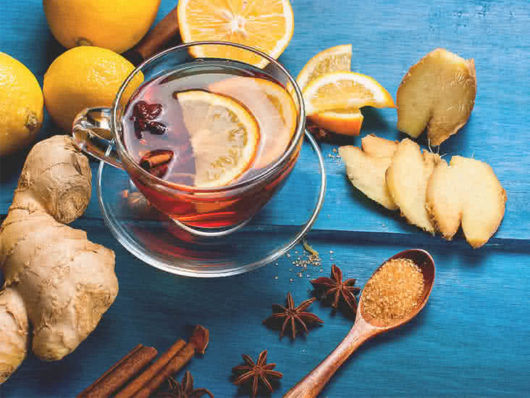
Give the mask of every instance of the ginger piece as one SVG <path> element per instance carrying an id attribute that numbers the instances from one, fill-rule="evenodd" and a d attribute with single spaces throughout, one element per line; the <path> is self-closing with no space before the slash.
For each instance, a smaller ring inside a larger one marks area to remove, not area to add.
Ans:
<path id="1" fill-rule="evenodd" d="M 376 156 L 370 155 L 364 152 L 359 148 L 354 146 L 343 146 L 339 148 L 339 154 L 345 163 L 347 175 L 353 185 L 371 199 L 390 210 L 396 210 L 397 207 L 388 191 L 385 178 L 386 171 L 392 160 L 392 156 Z M 371 149 L 373 153 L 381 153 L 379 154 L 389 153 L 386 147 L 379 152 L 376 146 Z M 384 140 L 390 142 L 393 141 Z"/>
<path id="2" fill-rule="evenodd" d="M 440 161 L 432 174 L 427 187 L 427 209 L 437 229 L 445 239 L 451 240 L 461 225 L 467 242 L 474 248 L 478 248 L 484 245 L 497 230 L 503 218 L 505 210 L 506 193 L 489 164 L 474 159 L 457 156 L 453 156 L 448 166 L 444 160 Z"/>
<path id="3" fill-rule="evenodd" d="M 444 49 L 439 48 L 429 53 L 409 69 L 408 73 L 404 77 L 397 91 L 397 100 L 398 116 L 397 129 L 416 139 L 427 127 L 430 144 L 438 146 L 465 125 L 473 109 L 476 93 L 476 79 L 475 68 L 473 59 L 466 60 Z"/>
<path id="4" fill-rule="evenodd" d="M 428 181 L 436 164 L 441 160 L 438 155 L 425 151 L 422 153 L 419 145 L 409 139 L 404 139 L 397 145 L 397 149 L 394 154 L 392 161 L 386 172 L 386 182 L 388 190 L 395 204 L 399 207 L 401 214 L 409 223 L 417 226 L 434 235 L 435 229 L 426 210 L 426 190 Z"/>
<path id="5" fill-rule="evenodd" d="M 362 137 L 361 144 L 362 150 L 368 155 L 378 157 L 392 157 L 397 148 L 399 142 L 393 141 L 378 137 L 372 134 Z"/>
<path id="6" fill-rule="evenodd" d="M 27 344 L 27 332 L 29 327 L 23 300 L 15 289 L 5 289 L 0 292 L 0 385 L 8 379 L 8 378 L 16 369 L 26 356 Z"/>
<path id="7" fill-rule="evenodd" d="M 118 292 L 118 284 L 114 269 L 114 252 L 89 241 L 85 232 L 63 225 L 78 218 L 85 210 L 90 200 L 91 188 L 91 173 L 87 158 L 76 150 L 68 136 L 54 136 L 35 145 L 28 155 L 8 214 L 0 228 L 0 267 L 5 279 L 4 290 L 0 291 L 0 384 L 5 381 L 24 359 L 28 337 L 28 319 L 33 329 L 32 349 L 36 356 L 44 360 L 58 360 L 70 353 L 94 330 L 103 314 L 113 302 Z"/>

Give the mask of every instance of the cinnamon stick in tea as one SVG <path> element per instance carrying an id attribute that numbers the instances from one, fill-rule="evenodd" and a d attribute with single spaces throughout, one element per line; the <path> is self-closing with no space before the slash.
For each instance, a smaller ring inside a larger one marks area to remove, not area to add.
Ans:
<path id="1" fill-rule="evenodd" d="M 110 397 L 116 391 L 124 385 L 153 359 L 157 356 L 157 350 L 152 347 L 146 347 L 140 344 L 117 362 L 92 384 L 80 393 L 76 398 L 99 398 Z"/>
<path id="2" fill-rule="evenodd" d="M 170 162 L 173 157 L 173 151 L 169 150 L 153 150 L 145 154 L 140 161 L 140 166 L 148 171 L 159 166 L 164 165 Z"/>

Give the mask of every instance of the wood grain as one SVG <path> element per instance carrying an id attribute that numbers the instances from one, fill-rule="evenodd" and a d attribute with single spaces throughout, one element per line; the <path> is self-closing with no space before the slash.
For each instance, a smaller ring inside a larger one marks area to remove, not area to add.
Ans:
<path id="1" fill-rule="evenodd" d="M 94 333 L 73 353 L 60 362 L 42 363 L 31 356 L 7 383 L 0 388 L 0 397 L 70 397 L 79 392 L 138 342 L 165 351 L 177 336 L 188 335 L 192 326 L 200 322 L 211 331 L 211 345 L 205 357 L 189 364 L 197 387 L 207 387 L 218 397 L 236 396 L 237 388 L 230 383 L 230 368 L 239 363 L 241 352 L 255 356 L 265 348 L 283 376 L 277 396 L 287 391 L 341 341 L 351 327 L 352 321 L 315 303 L 314 310 L 326 323 L 303 339 L 279 341 L 278 335 L 260 324 L 270 312 L 270 303 L 280 302 L 290 290 L 296 301 L 307 298 L 311 288 L 308 280 L 327 273 L 334 261 L 362 286 L 379 263 L 404 248 L 419 247 L 431 252 L 437 264 L 437 278 L 428 307 L 410 325 L 365 344 L 343 367 L 321 395 L 330 397 L 455 396 L 525 396 L 530 390 L 530 310 L 528 303 L 530 251 L 530 148 L 530 80 L 527 73 L 530 62 L 530 7 L 526 0 L 441 0 L 434 2 L 425 0 L 365 1 L 293 0 L 295 31 L 292 42 L 280 59 L 295 75 L 313 54 L 332 45 L 353 43 L 353 69 L 376 77 L 393 95 L 408 67 L 433 48 L 444 47 L 476 62 L 478 85 L 477 104 L 465 129 L 442 145 L 441 153 L 473 156 L 491 164 L 508 193 L 507 213 L 499 232 L 485 248 L 473 251 L 459 238 L 450 243 L 425 235 L 364 198 L 348 185 L 341 160 L 330 158 L 336 145 L 322 144 L 329 176 L 327 202 L 308 241 L 322 254 L 324 268 L 312 267 L 302 273 L 290 262 L 297 254 L 252 273 L 222 280 L 198 280 L 173 277 L 146 266 L 123 249 L 103 225 L 94 195 L 86 216 L 73 224 L 88 231 L 89 238 L 116 250 L 121 293 Z M 1 5 L 0 49 L 25 63 L 36 75 L 40 83 L 50 62 L 63 51 L 49 34 L 40 0 L 22 0 Z M 6 214 L 23 161 L 24 154 L 0 161 L 0 215 Z M 396 110 L 363 110 L 366 119 L 362 134 L 374 133 L 387 138 L 401 137 L 395 128 Z M 316 173 L 316 165 L 302 159 L 296 173 Z M 162 0 L 158 20 L 175 6 L 175 0 Z M 38 138 L 43 138 L 59 131 L 47 120 Z M 284 203 L 276 203 L 274 210 L 284 213 L 286 223 L 294 222 Z M 301 186 L 293 191 L 289 205 L 305 190 Z M 358 145 L 360 138 L 346 140 Z"/>

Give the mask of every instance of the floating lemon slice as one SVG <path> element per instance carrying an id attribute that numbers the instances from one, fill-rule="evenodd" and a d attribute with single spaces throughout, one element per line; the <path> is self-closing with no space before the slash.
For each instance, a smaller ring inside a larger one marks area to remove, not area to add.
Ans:
<path id="1" fill-rule="evenodd" d="M 297 83 L 302 90 L 311 82 L 325 74 L 335 72 L 350 71 L 351 67 L 352 49 L 352 44 L 334 46 L 322 51 L 311 58 L 306 64 L 297 77 Z M 346 135 L 359 135 L 362 126 L 363 116 L 358 109 L 353 108 L 343 110 L 331 111 L 319 113 L 309 117 L 309 119 L 319 126 L 333 132 Z"/>
<path id="2" fill-rule="evenodd" d="M 318 113 L 340 109 L 342 110 L 370 106 L 379 108 L 390 107 L 395 107 L 393 99 L 386 89 L 378 83 L 375 79 L 363 74 L 352 72 L 335 72 L 325 74 L 310 83 L 303 91 L 306 109 L 306 113 L 311 116 Z"/>
<path id="3" fill-rule="evenodd" d="M 293 12 L 289 0 L 254 0 L 250 1 L 232 0 L 180 0 L 178 6 L 178 22 L 183 42 L 206 41 L 218 40 L 242 44 L 257 48 L 274 58 L 278 58 L 285 49 L 290 41 L 294 30 L 294 21 Z M 263 58 L 248 51 L 226 46 L 198 46 L 189 49 L 195 57 L 211 57 L 233 59 L 262 67 L 268 63 Z"/>
<path id="4" fill-rule="evenodd" d="M 260 149 L 256 156 L 256 168 L 265 167 L 279 158 L 286 150 L 296 129 L 297 121 L 297 111 L 291 95 L 280 85 L 269 80 L 251 77 L 235 77 L 223 80 L 210 84 L 208 90 L 212 92 L 228 96 L 245 105 L 257 120 L 260 130 Z"/>
<path id="5" fill-rule="evenodd" d="M 184 122 L 189 133 L 195 160 L 195 173 L 194 186 L 201 188 L 210 188 L 228 185 L 245 172 L 253 162 L 260 138 L 259 127 L 254 117 L 239 103 L 225 96 L 202 91 L 195 90 L 176 93 L 175 97 L 181 106 Z"/>

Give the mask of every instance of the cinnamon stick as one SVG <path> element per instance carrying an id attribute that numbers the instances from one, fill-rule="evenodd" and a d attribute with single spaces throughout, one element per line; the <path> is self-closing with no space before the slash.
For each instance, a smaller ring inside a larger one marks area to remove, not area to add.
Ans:
<path id="1" fill-rule="evenodd" d="M 171 161 L 174 155 L 173 151 L 169 150 L 155 150 L 147 152 L 141 159 L 140 164 L 141 167 L 148 171 L 153 168 L 160 166 L 165 165 Z"/>
<path id="2" fill-rule="evenodd" d="M 209 330 L 200 325 L 196 325 L 189 342 L 158 372 L 143 387 L 140 391 L 133 396 L 135 398 L 147 398 L 159 388 L 164 381 L 168 379 L 169 376 L 178 372 L 191 360 L 195 353 L 204 354 L 209 342 Z"/>
<path id="3" fill-rule="evenodd" d="M 126 398 L 134 396 L 146 384 L 167 365 L 170 361 L 186 344 L 184 340 L 178 340 L 147 369 L 126 387 L 116 395 L 116 398 Z"/>
<path id="4" fill-rule="evenodd" d="M 191 360 L 195 353 L 195 346 L 189 342 L 182 350 L 178 352 L 176 356 L 171 359 L 161 371 L 160 371 L 137 393 L 132 397 L 137 398 L 147 398 L 159 388 L 165 380 L 167 380 L 169 376 L 178 372 Z"/>
<path id="5" fill-rule="evenodd" d="M 91 385 L 81 392 L 77 397 L 84 398 L 108 397 L 120 388 L 152 360 L 157 354 L 157 350 L 152 347 L 146 347 L 140 344 L 132 350 L 112 366 Z"/>
<path id="6" fill-rule="evenodd" d="M 141 41 L 134 47 L 123 54 L 123 56 L 136 66 L 159 51 L 172 39 L 176 37 L 179 32 L 177 10 L 177 6 L 174 7 L 151 31 L 147 33 Z"/>

